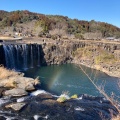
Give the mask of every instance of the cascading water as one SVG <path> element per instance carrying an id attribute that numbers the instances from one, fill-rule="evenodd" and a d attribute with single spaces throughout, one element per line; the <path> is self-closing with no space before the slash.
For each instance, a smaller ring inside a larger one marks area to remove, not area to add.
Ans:
<path id="1" fill-rule="evenodd" d="M 15 67 L 15 63 L 14 50 L 13 46 L 7 45 L 8 46 L 4 45 L 3 46 L 5 52 L 6 66 L 11 69 L 14 69 Z"/>
<path id="2" fill-rule="evenodd" d="M 20 65 L 20 54 L 19 56 L 21 47 L 19 45 L 15 45 L 16 52 L 16 56 L 17 62 L 16 60 L 17 64 L 17 68 L 20 68 L 19 63 Z"/>
<path id="3" fill-rule="evenodd" d="M 27 45 L 25 44 L 22 45 L 23 55 L 23 64 L 24 62 L 23 67 L 25 71 L 27 68 L 27 54 L 28 52 Z"/>
<path id="4" fill-rule="evenodd" d="M 38 65 L 36 66 L 40 66 L 40 51 L 39 47 L 37 47 L 38 49 Z"/>
<path id="5" fill-rule="evenodd" d="M 40 50 L 40 45 L 36 44 L 16 44 L 18 45 L 12 44 L 3 44 L 3 47 L 5 55 L 5 59 L 6 67 L 10 69 L 21 70 L 25 70 L 32 67 L 33 68 L 35 66 L 40 66 L 40 57 L 41 59 Z"/>
<path id="6" fill-rule="evenodd" d="M 33 48 L 31 44 L 31 68 L 33 68 Z"/>

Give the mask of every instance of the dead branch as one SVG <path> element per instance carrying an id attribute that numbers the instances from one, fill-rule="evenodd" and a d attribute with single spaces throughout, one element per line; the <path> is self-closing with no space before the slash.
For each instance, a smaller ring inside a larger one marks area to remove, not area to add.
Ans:
<path id="1" fill-rule="evenodd" d="M 84 74 L 86 75 L 91 82 L 95 87 L 105 98 L 111 102 L 111 103 L 118 111 L 120 114 L 120 110 L 117 104 L 114 99 L 113 99 L 107 95 L 103 89 L 100 88 L 102 87 L 97 86 L 93 80 L 91 78 L 84 70 L 81 65 L 79 65 Z"/>

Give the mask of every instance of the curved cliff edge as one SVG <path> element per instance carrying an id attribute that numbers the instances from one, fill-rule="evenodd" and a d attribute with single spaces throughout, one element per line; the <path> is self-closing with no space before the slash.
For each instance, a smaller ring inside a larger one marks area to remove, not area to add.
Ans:
<path id="1" fill-rule="evenodd" d="M 81 64 L 94 69 L 99 70 L 106 73 L 107 74 L 111 76 L 117 77 L 120 78 L 120 45 L 119 43 L 115 43 L 115 44 L 107 42 L 108 43 L 89 41 L 75 41 L 77 42 L 69 41 L 60 41 L 62 42 L 58 42 L 58 44 L 48 43 L 47 42 L 45 46 L 43 46 L 43 50 L 45 54 L 44 59 L 45 57 L 46 62 L 48 65 L 55 64 L 63 64 L 70 63 Z M 99 55 L 103 60 L 102 63 L 99 59 Z M 97 65 L 97 62 L 101 62 L 99 63 Z"/>
<path id="2" fill-rule="evenodd" d="M 120 60 L 119 62 L 120 51 L 116 49 L 118 49 L 120 48 L 120 44 L 115 43 L 117 44 L 105 43 L 107 44 L 100 42 L 89 42 L 91 41 L 84 42 L 80 41 L 79 43 L 78 40 L 75 44 L 75 42 L 67 41 L 69 42 L 62 42 L 58 44 L 46 44 L 43 48 L 43 50 L 45 54 L 45 57 L 44 55 L 47 64 L 49 65 L 52 64 L 63 64 L 70 63 L 81 64 L 94 69 L 99 70 L 106 73 L 107 74 L 111 76 L 117 77 L 120 78 Z M 113 63 L 112 64 L 108 62 L 109 63 L 105 62 L 104 61 L 105 60 L 107 59 L 105 58 L 102 63 L 96 64 L 95 61 L 98 56 L 100 55 L 102 54 L 106 57 L 108 57 L 107 61 L 113 61 Z M 86 56 L 84 53 L 81 52 L 85 51 L 86 52 Z M 116 63 L 116 58 L 119 61 L 117 62 Z M 113 55 L 115 57 L 112 59 Z M 116 51 L 118 51 L 117 53 L 116 55 Z M 105 55 L 109 54 L 107 55 L 109 56 L 105 56 Z"/>
<path id="3" fill-rule="evenodd" d="M 0 74 L 0 120 L 4 120 L 8 119 L 15 120 L 24 120 L 22 119 L 31 120 L 45 120 L 43 119 L 52 120 L 69 120 L 67 119 L 74 120 L 102 120 L 104 119 L 111 120 L 113 116 L 117 116 L 118 112 L 116 108 L 107 100 L 103 97 L 96 97 L 88 95 L 83 94 L 79 95 L 74 95 L 71 97 L 64 93 L 62 95 L 58 96 L 54 95 L 43 90 L 37 90 L 36 87 L 40 84 L 38 79 L 27 78 L 22 75 L 24 74 L 11 71 L 7 70 L 3 68 L 2 67 L 2 71 L 5 71 L 1 73 Z M 2 74 L 5 72 L 6 74 Z"/>
<path id="4" fill-rule="evenodd" d="M 120 78 L 120 69 L 118 69 L 117 70 L 117 66 L 119 68 L 120 64 L 118 65 L 96 65 L 92 63 L 91 64 L 86 61 L 86 62 L 81 61 L 77 60 L 74 59 L 72 63 L 80 65 L 83 65 L 90 68 L 101 71 L 102 72 L 103 72 L 112 77 L 115 77 Z"/>

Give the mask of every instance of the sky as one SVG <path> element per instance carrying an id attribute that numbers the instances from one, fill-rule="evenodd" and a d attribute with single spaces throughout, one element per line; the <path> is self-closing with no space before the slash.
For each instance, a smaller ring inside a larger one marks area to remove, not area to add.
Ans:
<path id="1" fill-rule="evenodd" d="M 112 24 L 120 28 L 120 0 L 0 0 L 0 10 L 10 11 L 19 10 L 28 10 L 32 12 L 35 12 L 50 15 L 59 15 L 68 16 L 69 18 L 83 20 L 91 21 L 92 20 L 98 21 L 105 22 Z"/>

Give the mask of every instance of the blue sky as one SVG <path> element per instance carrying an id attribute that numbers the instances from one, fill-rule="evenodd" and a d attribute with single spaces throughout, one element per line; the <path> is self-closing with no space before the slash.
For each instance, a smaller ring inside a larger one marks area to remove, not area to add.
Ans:
<path id="1" fill-rule="evenodd" d="M 9 11 L 18 10 L 28 10 L 32 12 L 36 12 L 45 14 L 60 15 L 68 16 L 70 18 L 76 18 L 80 20 L 89 20 L 87 21 L 94 20 L 104 22 L 106 22 L 114 25 L 120 27 L 120 0 L 0 0 L 0 9 L 3 10 Z"/>

